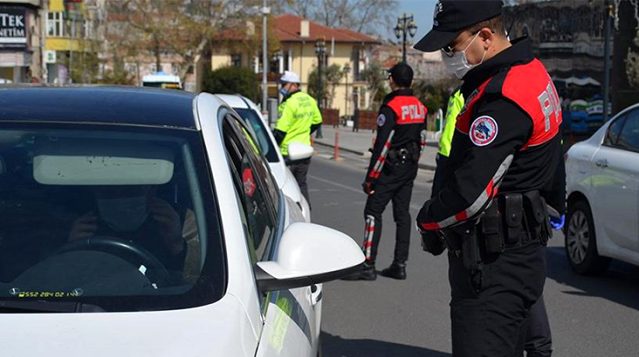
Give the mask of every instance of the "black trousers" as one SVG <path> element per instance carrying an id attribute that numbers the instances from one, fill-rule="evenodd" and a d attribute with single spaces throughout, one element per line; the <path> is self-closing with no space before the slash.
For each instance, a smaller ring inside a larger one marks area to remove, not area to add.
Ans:
<path id="1" fill-rule="evenodd" d="M 538 241 L 534 240 L 515 246 L 509 247 L 493 261 L 483 264 L 480 276 L 481 285 L 477 291 L 470 281 L 474 274 L 464 267 L 462 258 L 449 253 L 449 279 L 451 287 L 451 309 L 453 356 L 458 357 L 522 357 L 531 307 L 542 295 L 545 278 L 545 248 Z"/>
<path id="2" fill-rule="evenodd" d="M 394 260 L 404 264 L 408 258 L 409 247 L 412 224 L 409 210 L 414 180 L 418 169 L 417 163 L 407 162 L 395 165 L 389 164 L 383 168 L 382 174 L 374 186 L 374 193 L 368 196 L 364 210 L 365 224 L 365 236 L 363 244 L 363 250 L 368 263 L 374 264 L 376 259 L 378 247 L 382 232 L 382 215 L 388 203 L 392 200 L 393 208 L 393 215 L 396 226 L 396 241 L 394 253 Z"/>
<path id="3" fill-rule="evenodd" d="M 301 160 L 287 162 L 287 165 L 290 170 L 295 178 L 298 184 L 303 195 L 306 199 L 310 207 L 311 204 L 310 199 L 308 192 L 307 181 L 307 176 L 310 164 L 311 158 Z"/>
<path id="4" fill-rule="evenodd" d="M 526 353 L 526 357 L 550 357 L 552 353 L 552 343 L 551 332 L 546 310 L 544 300 L 542 295 L 532 307 L 531 307 L 527 324 L 527 331 L 524 346 Z"/>

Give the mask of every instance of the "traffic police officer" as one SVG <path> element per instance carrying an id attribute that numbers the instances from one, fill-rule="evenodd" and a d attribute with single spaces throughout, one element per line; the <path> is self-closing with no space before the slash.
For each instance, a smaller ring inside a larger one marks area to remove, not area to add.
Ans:
<path id="1" fill-rule="evenodd" d="M 561 160 L 561 140 L 558 131 L 562 118 L 557 92 L 543 64 L 533 56 L 527 38 L 510 42 L 505 32 L 501 16 L 502 1 L 441 1 L 436 4 L 433 28 L 414 48 L 424 51 L 443 50 L 442 58 L 450 72 L 463 79 L 462 92 L 466 102 L 458 118 L 443 186 L 421 209 L 417 219 L 424 249 L 436 254 L 443 252 L 442 238 L 448 248 L 453 350 L 453 356 L 521 356 L 530 307 L 541 297 L 545 280 L 545 244 L 551 233 L 546 204 L 557 206 L 563 202 L 565 184 L 556 186 L 553 180 Z"/>
<path id="2" fill-rule="evenodd" d="M 284 97 L 278 108 L 280 116 L 276 124 L 274 131 L 274 136 L 286 161 L 289 168 L 293 174 L 304 196 L 310 205 L 310 199 L 308 194 L 307 181 L 307 175 L 310 164 L 310 158 L 294 161 L 288 160 L 288 145 L 293 142 L 297 142 L 308 145 L 311 145 L 311 134 L 317 130 L 322 124 L 322 120 L 321 113 L 316 101 L 309 95 L 300 90 L 300 78 L 296 73 L 286 70 L 280 79 L 281 86 L 280 93 Z"/>
<path id="3" fill-rule="evenodd" d="M 406 278 L 405 266 L 408 256 L 411 227 L 409 208 L 413 185 L 418 169 L 418 162 L 422 148 L 422 132 L 425 128 L 427 109 L 414 95 L 410 88 L 413 77 L 413 69 L 405 63 L 399 63 L 389 70 L 389 80 L 392 91 L 384 100 L 377 119 L 377 133 L 368 170 L 363 185 L 363 190 L 368 196 L 364 212 L 365 220 L 365 238 L 362 246 L 366 259 L 363 269 L 346 278 L 346 280 L 376 280 L 375 260 L 382 231 L 382 214 L 387 204 L 392 200 L 393 204 L 393 214 L 396 225 L 396 241 L 393 263 L 380 273 L 384 276 L 402 280 Z"/>

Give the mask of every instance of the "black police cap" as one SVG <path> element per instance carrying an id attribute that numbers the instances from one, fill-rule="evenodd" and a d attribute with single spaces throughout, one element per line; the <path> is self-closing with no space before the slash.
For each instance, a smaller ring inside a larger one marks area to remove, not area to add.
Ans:
<path id="1" fill-rule="evenodd" d="M 395 83 L 399 84 L 397 85 L 410 86 L 413 79 L 413 69 L 407 64 L 403 62 L 400 62 L 388 70 L 387 71 Z"/>
<path id="2" fill-rule="evenodd" d="M 461 31 L 475 24 L 492 18 L 501 15 L 503 3 L 501 0 L 479 0 L 475 1 L 445 0 L 440 0 L 435 7 L 433 23 L 433 28 L 413 48 L 426 52 L 430 52 L 438 50 L 447 46 L 454 40 Z"/>

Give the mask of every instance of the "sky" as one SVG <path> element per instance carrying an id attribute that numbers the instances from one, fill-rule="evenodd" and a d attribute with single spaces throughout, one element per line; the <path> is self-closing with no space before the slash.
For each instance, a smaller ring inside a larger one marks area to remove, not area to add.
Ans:
<path id="1" fill-rule="evenodd" d="M 413 39 L 413 44 L 427 33 L 432 27 L 432 23 L 435 5 L 438 0 L 398 0 L 399 6 L 397 13 L 397 17 L 401 17 L 405 13 L 408 15 L 412 14 L 413 15 L 418 28 L 415 36 Z M 388 39 L 396 40 L 395 36 L 392 31 L 387 36 Z"/>

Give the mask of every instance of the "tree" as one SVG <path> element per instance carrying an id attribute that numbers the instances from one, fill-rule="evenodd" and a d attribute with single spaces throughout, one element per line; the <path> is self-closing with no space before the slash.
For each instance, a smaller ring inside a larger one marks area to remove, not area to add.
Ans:
<path id="1" fill-rule="evenodd" d="M 289 11 L 294 13 L 299 16 L 311 19 L 320 22 L 329 27 L 336 27 L 347 28 L 359 32 L 371 33 L 381 35 L 380 31 L 389 30 L 395 23 L 395 12 L 399 3 L 395 0 L 301 0 L 277 0 L 275 8 L 279 11 Z"/>
<path id="2" fill-rule="evenodd" d="M 235 94 L 240 94 L 254 101 L 258 99 L 258 88 L 259 84 L 256 75 L 251 69 L 239 67 L 229 66 L 217 69 L 213 71 L 208 70 L 203 79 L 203 91 L 212 93 Z"/>
<path id="3" fill-rule="evenodd" d="M 110 16 L 117 21 L 109 21 L 109 25 L 117 28 L 110 32 L 118 33 L 123 41 L 112 41 L 114 46 L 123 47 L 120 53 L 126 59 L 132 58 L 137 62 L 143 57 L 153 56 L 157 68 L 161 68 L 162 57 L 168 55 L 178 69 L 178 74 L 183 80 L 199 59 L 210 57 L 212 40 L 215 33 L 226 23 L 239 24 L 242 20 L 255 15 L 259 0 L 114 0 L 108 2 Z"/>
<path id="4" fill-rule="evenodd" d="M 386 81 L 388 75 L 379 62 L 372 62 L 370 66 L 360 72 L 362 79 L 367 82 L 367 89 L 370 93 L 371 100 L 368 109 L 373 109 L 379 107 L 388 92 Z"/>
<path id="5" fill-rule="evenodd" d="M 437 113 L 439 109 L 446 110 L 448 100 L 454 88 L 458 85 L 458 81 L 451 79 L 442 79 L 442 80 L 435 82 L 424 80 L 418 80 L 413 83 L 413 89 L 414 93 L 427 108 L 430 115 Z"/>
<path id="6" fill-rule="evenodd" d="M 342 67 L 336 64 L 332 64 L 326 68 L 323 68 L 322 73 L 322 87 L 321 96 L 329 109 L 333 104 L 333 100 L 335 96 L 335 90 L 337 86 L 343 78 L 345 73 Z M 317 71 L 317 67 L 309 73 L 309 86 L 308 90 L 310 95 L 315 98 L 320 98 L 319 77 Z"/>

